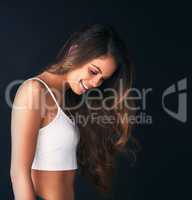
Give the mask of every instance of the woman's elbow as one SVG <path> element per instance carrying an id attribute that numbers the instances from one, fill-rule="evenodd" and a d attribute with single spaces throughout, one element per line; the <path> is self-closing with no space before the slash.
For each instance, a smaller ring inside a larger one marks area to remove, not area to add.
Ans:
<path id="1" fill-rule="evenodd" d="M 22 169 L 24 170 L 18 169 L 11 169 L 10 172 L 10 178 L 12 183 L 15 183 L 20 181 L 21 180 L 26 179 L 24 180 L 31 179 L 31 175 L 29 171 L 30 170 Z"/>

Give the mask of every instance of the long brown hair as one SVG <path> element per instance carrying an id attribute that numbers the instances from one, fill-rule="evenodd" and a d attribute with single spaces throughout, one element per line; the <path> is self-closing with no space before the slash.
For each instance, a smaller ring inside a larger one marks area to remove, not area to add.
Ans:
<path id="1" fill-rule="evenodd" d="M 131 139 L 131 133 L 133 128 L 133 124 L 129 123 L 128 117 L 136 114 L 132 108 L 134 107 L 134 103 L 133 99 L 129 98 L 131 95 L 130 90 L 132 86 L 133 78 L 133 64 L 131 63 L 127 48 L 124 41 L 120 37 L 113 27 L 110 25 L 95 24 L 93 25 L 86 25 L 82 27 L 77 31 L 72 34 L 63 46 L 53 62 L 46 66 L 46 70 L 52 73 L 58 74 L 62 74 L 76 67 L 78 67 L 95 58 L 111 55 L 115 60 L 117 65 L 117 69 L 110 78 L 104 81 L 102 85 L 98 87 L 103 93 L 104 98 L 111 96 L 105 93 L 105 89 L 110 88 L 117 92 L 114 99 L 109 100 L 105 103 L 110 109 L 104 109 L 101 105 L 103 101 L 93 100 L 88 103 L 93 107 L 102 108 L 94 111 L 98 117 L 108 116 L 113 117 L 114 121 L 107 123 L 102 123 L 102 121 L 98 123 L 92 121 L 92 123 L 88 122 L 85 126 L 81 123 L 78 124 L 80 132 L 80 141 L 78 145 L 77 152 L 78 165 L 80 170 L 80 174 L 88 178 L 102 194 L 110 194 L 112 186 L 112 176 L 116 167 L 116 156 L 118 152 L 126 152 L 126 145 L 129 139 Z M 75 94 L 70 90 L 66 90 L 66 103 L 67 107 L 72 107 L 80 101 L 86 94 L 79 96 Z M 77 109 L 69 111 L 74 115 L 89 117 L 93 112 L 93 111 L 89 109 L 85 103 Z M 93 91 L 88 93 L 93 97 L 97 97 L 97 93 Z M 125 100 L 129 106 L 125 106 Z"/>

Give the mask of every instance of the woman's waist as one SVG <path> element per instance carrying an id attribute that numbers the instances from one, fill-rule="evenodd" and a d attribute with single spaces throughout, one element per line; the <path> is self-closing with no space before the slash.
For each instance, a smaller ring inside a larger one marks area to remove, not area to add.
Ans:
<path id="1" fill-rule="evenodd" d="M 74 186 L 75 170 L 59 171 L 47 171 L 35 170 L 31 170 L 31 175 L 33 183 L 33 184 L 36 194 L 43 198 L 47 200 L 54 198 L 54 200 L 58 199 L 57 198 L 57 196 L 67 196 L 65 195 L 73 196 L 74 188 L 73 189 Z"/>

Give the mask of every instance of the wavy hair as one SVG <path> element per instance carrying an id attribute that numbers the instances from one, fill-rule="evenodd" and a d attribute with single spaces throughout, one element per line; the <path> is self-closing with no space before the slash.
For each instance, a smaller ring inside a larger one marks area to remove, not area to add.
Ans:
<path id="1" fill-rule="evenodd" d="M 111 25 L 94 24 L 92 25 L 85 25 L 73 33 L 65 43 L 59 52 L 54 61 L 47 65 L 45 70 L 57 74 L 63 74 L 76 67 L 81 66 L 91 60 L 97 58 L 104 57 L 108 55 L 113 56 L 117 65 L 117 69 L 110 78 L 104 81 L 98 88 L 103 94 L 103 98 L 113 97 L 113 94 L 106 94 L 105 89 L 110 88 L 116 91 L 116 95 L 105 103 L 109 109 L 104 108 L 100 105 L 104 102 L 95 98 L 88 103 L 93 107 L 98 107 L 101 109 L 94 110 L 98 117 L 108 116 L 109 120 L 113 116 L 114 121 L 106 123 L 98 122 L 89 122 L 85 125 L 78 123 L 78 125 L 80 132 L 80 139 L 77 150 L 77 160 L 81 175 L 84 176 L 95 185 L 99 192 L 103 194 L 111 194 L 112 184 L 112 178 L 116 168 L 116 157 L 118 152 L 127 152 L 126 144 L 133 139 L 131 135 L 134 124 L 129 123 L 129 116 L 136 114 L 132 108 L 135 106 L 133 99 L 129 98 L 131 95 L 130 90 L 132 86 L 134 75 L 134 68 L 129 56 L 127 48 L 124 42 L 116 31 Z M 80 101 L 86 94 L 79 96 L 75 94 L 70 90 L 66 90 L 66 103 L 67 107 L 72 107 Z M 69 111 L 74 115 L 89 117 L 93 112 L 85 103 L 80 108 Z M 97 94 L 94 90 L 88 93 L 93 97 L 97 97 Z"/>

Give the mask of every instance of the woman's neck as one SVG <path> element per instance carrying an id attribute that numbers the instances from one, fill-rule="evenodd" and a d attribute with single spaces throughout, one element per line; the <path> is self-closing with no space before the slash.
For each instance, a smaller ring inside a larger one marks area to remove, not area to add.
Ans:
<path id="1" fill-rule="evenodd" d="M 38 77 L 47 83 L 49 87 L 53 88 L 57 91 L 63 93 L 63 91 L 68 89 L 69 87 L 66 77 L 66 74 L 61 75 L 55 74 L 45 71 L 40 74 L 36 76 Z"/>

